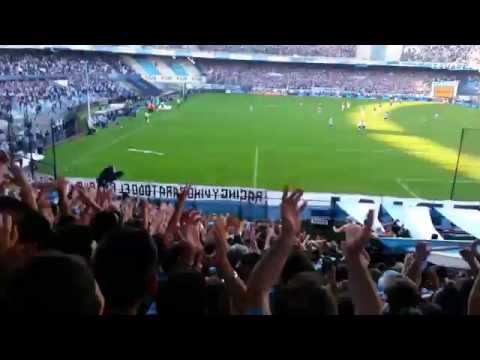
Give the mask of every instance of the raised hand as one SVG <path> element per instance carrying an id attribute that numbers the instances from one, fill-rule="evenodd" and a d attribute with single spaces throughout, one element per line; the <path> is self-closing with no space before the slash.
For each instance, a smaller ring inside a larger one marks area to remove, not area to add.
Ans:
<path id="1" fill-rule="evenodd" d="M 122 211 L 123 217 L 125 222 L 130 220 L 133 218 L 134 204 L 132 200 L 133 199 L 127 198 L 122 205 Z"/>
<path id="2" fill-rule="evenodd" d="M 47 190 L 43 189 L 44 190 L 41 190 L 38 196 L 37 201 L 38 208 L 40 213 L 47 219 L 51 226 L 53 226 L 55 222 L 55 216 L 53 213 L 52 207 L 48 199 L 48 194 Z"/>
<path id="3" fill-rule="evenodd" d="M 228 251 L 229 247 L 228 240 L 228 236 L 227 223 L 225 217 L 219 216 L 216 221 L 214 227 L 212 228 L 212 232 L 214 236 L 215 242 L 215 256 L 217 261 L 228 261 L 227 256 Z"/>
<path id="4" fill-rule="evenodd" d="M 177 197 L 176 207 L 183 207 L 185 201 L 191 188 L 191 185 L 188 184 L 180 191 Z"/>
<path id="5" fill-rule="evenodd" d="M 179 225 L 180 220 L 184 203 L 187 197 L 191 187 L 192 186 L 188 185 L 178 194 L 174 210 L 170 218 L 164 234 L 164 241 L 166 246 L 169 247 L 172 245 L 176 234 L 178 233 Z"/>
<path id="6" fill-rule="evenodd" d="M 199 249 L 203 248 L 200 239 L 200 229 L 199 225 L 201 220 L 201 215 L 199 211 L 193 210 L 188 212 L 184 218 L 184 221 L 182 225 L 185 231 L 186 238 L 195 248 Z"/>
<path id="7" fill-rule="evenodd" d="M 270 221 L 267 227 L 265 243 L 264 250 L 265 250 L 269 249 L 276 236 L 275 229 L 273 222 Z"/>
<path id="8" fill-rule="evenodd" d="M 346 256 L 350 256 L 353 257 L 357 256 L 361 256 L 363 250 L 370 240 L 374 214 L 374 210 L 369 210 L 367 217 L 366 226 L 357 225 L 353 225 L 346 227 L 345 231 L 346 237 L 343 243 L 343 250 Z"/>
<path id="9" fill-rule="evenodd" d="M 181 221 L 180 231 L 178 232 L 181 242 L 184 246 L 184 251 L 181 256 L 187 265 L 191 266 L 195 265 L 199 269 L 201 269 L 201 260 L 203 257 L 203 246 L 200 239 L 200 230 L 199 226 L 201 218 L 200 212 L 193 210 L 183 214 Z"/>
<path id="10" fill-rule="evenodd" d="M 33 189 L 23 171 L 20 167 L 15 164 L 16 163 L 11 162 L 10 167 L 11 176 L 6 175 L 7 180 L 16 185 L 20 187 L 20 194 L 23 201 L 32 209 L 37 210 L 38 208 L 36 203 Z"/>
<path id="11" fill-rule="evenodd" d="M 470 251 L 475 258 L 476 259 L 479 261 L 480 261 L 480 252 L 479 254 L 478 249 L 480 245 L 480 240 L 476 240 L 471 244 Z"/>
<path id="12" fill-rule="evenodd" d="M 23 185 L 28 184 L 28 180 L 20 166 L 19 166 L 12 162 L 10 165 L 10 172 L 12 176 L 10 177 L 10 181 L 16 185 L 20 187 L 25 186 Z"/>
<path id="13" fill-rule="evenodd" d="M 87 192 L 82 185 L 78 185 L 76 188 L 79 199 L 84 203 L 86 207 L 94 209 L 96 211 L 101 211 L 102 209 L 95 200 L 94 200 L 90 197 L 91 192 Z M 98 198 L 98 191 L 97 193 L 97 200 Z"/>
<path id="14" fill-rule="evenodd" d="M 301 223 L 300 214 L 305 208 L 307 204 L 305 201 L 299 206 L 299 202 L 303 195 L 303 190 L 298 189 L 289 194 L 288 188 L 285 188 L 283 194 L 281 208 L 282 230 L 282 235 L 290 237 L 294 237 L 301 232 Z"/>
<path id="15" fill-rule="evenodd" d="M 62 177 L 60 177 L 57 181 L 56 183 L 56 187 L 59 193 L 67 194 L 68 192 L 69 182 L 66 178 Z"/>
<path id="16" fill-rule="evenodd" d="M 422 242 L 418 242 L 415 249 L 415 257 L 417 260 L 422 262 L 427 260 L 428 256 L 429 256 L 430 252 L 427 248 L 427 247 L 426 243 Z"/>

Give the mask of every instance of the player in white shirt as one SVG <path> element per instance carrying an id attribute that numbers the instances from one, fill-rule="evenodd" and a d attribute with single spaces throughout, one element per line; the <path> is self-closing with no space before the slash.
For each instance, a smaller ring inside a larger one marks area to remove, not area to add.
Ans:
<path id="1" fill-rule="evenodd" d="M 436 112 L 434 116 L 436 120 L 437 119 L 439 118 L 439 114 L 437 113 Z"/>
<path id="2" fill-rule="evenodd" d="M 359 131 L 364 130 L 366 130 L 366 124 L 365 120 L 361 119 L 359 123 L 357 124 L 357 128 Z"/>
<path id="3" fill-rule="evenodd" d="M 342 111 L 343 113 L 345 109 L 345 105 L 343 102 L 341 106 Z"/>
<path id="4" fill-rule="evenodd" d="M 148 111 L 146 111 L 145 114 L 145 122 L 148 123 L 150 122 L 150 115 Z"/>
<path id="5" fill-rule="evenodd" d="M 385 112 L 384 115 L 384 120 L 389 120 L 389 112 Z"/>
<path id="6" fill-rule="evenodd" d="M 253 112 L 253 105 L 250 105 L 249 110 L 250 108 L 250 112 Z"/>
<path id="7" fill-rule="evenodd" d="M 347 101 L 346 105 L 347 109 L 350 109 L 350 103 Z"/>
<path id="8" fill-rule="evenodd" d="M 334 125 L 334 120 L 331 116 L 328 121 L 328 125 L 329 127 L 333 127 Z"/>

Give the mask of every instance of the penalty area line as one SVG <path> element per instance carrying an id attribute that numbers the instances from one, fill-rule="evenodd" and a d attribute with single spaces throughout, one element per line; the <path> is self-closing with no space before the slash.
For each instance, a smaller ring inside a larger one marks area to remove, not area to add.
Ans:
<path id="1" fill-rule="evenodd" d="M 420 197 L 407 186 L 400 178 L 396 178 L 396 182 L 407 192 L 411 195 L 416 198 L 418 198 Z"/>

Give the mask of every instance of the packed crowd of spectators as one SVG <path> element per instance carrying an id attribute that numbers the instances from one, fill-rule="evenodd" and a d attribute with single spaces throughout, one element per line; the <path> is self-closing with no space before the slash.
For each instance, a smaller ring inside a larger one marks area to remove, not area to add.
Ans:
<path id="1" fill-rule="evenodd" d="M 88 90 L 93 98 L 111 98 L 130 93 L 129 91 L 121 87 L 109 78 L 113 73 L 132 74 L 134 70 L 115 56 L 71 53 L 21 52 L 6 52 L 0 53 L 0 99 L 10 99 L 12 106 L 18 105 L 20 107 L 40 102 L 38 100 L 51 101 L 54 109 L 62 106 L 62 102 L 86 96 Z M 67 86 L 61 85 L 54 80 L 67 80 Z M 86 73 L 88 67 L 88 84 Z"/>
<path id="2" fill-rule="evenodd" d="M 356 56 L 356 45 L 199 45 L 199 49 L 207 51 L 218 51 L 244 53 L 258 53 L 288 56 L 310 56 L 331 57 L 350 58 Z"/>
<path id="3" fill-rule="evenodd" d="M 257 88 L 282 89 L 309 89 L 313 87 L 336 89 L 343 91 L 359 91 L 367 93 L 397 93 L 429 95 L 431 91 L 431 83 L 435 80 L 456 80 L 456 74 L 452 72 L 415 69 L 370 68 L 364 69 L 342 66 L 307 64 L 294 64 L 255 62 L 205 60 L 196 62 L 209 83 L 232 85 L 238 85 L 246 89 Z"/>
<path id="4" fill-rule="evenodd" d="M 4 313 L 21 314 L 172 315 L 368 315 L 463 315 L 480 313 L 480 287 L 478 241 L 459 252 L 471 268 L 466 272 L 428 264 L 429 250 L 425 243 L 419 243 L 414 252 L 405 255 L 387 256 L 379 248 L 372 231 L 373 211 L 368 214 L 364 224 L 348 223 L 340 228 L 341 236 L 326 237 L 299 218 L 306 205 L 302 191 L 285 189 L 281 205 L 280 221 L 246 221 L 230 215 L 204 214 L 188 206 L 188 195 L 195 190 L 187 186 L 178 193 L 175 205 L 116 196 L 108 188 L 108 181 L 118 176 L 113 168 L 107 168 L 98 179 L 98 187 L 84 187 L 61 178 L 57 181 L 45 179 L 30 183 L 19 167 L 4 153 L 0 153 L 1 194 L 0 203 L 0 308 Z"/>
<path id="5" fill-rule="evenodd" d="M 479 50 L 479 46 L 475 45 L 419 45 L 417 46 L 405 46 L 401 58 L 402 61 L 434 62 L 443 63 L 449 63 L 468 64 L 477 57 L 477 54 Z"/>

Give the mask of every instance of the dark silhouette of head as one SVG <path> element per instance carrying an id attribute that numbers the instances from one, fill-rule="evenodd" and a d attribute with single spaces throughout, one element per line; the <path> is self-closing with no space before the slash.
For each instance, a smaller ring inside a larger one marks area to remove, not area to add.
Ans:
<path id="1" fill-rule="evenodd" d="M 155 245 L 146 231 L 124 227 L 120 227 L 110 232 L 98 246 L 94 255 L 93 266 L 96 279 L 105 299 L 105 313 L 134 314 L 147 295 L 154 296 L 158 287 L 157 262 L 157 253 Z"/>
<path id="2" fill-rule="evenodd" d="M 207 315 L 207 285 L 204 276 L 199 272 L 193 269 L 184 267 L 185 268 L 178 268 L 168 275 L 168 280 L 161 284 L 157 296 L 157 310 L 159 315 Z"/>
<path id="3" fill-rule="evenodd" d="M 433 298 L 433 302 L 441 307 L 444 314 L 457 316 L 463 314 L 463 307 L 462 298 L 460 292 L 457 288 L 453 282 L 449 282 L 441 289 L 435 294 Z"/>
<path id="4" fill-rule="evenodd" d="M 28 210 L 21 216 L 19 218 L 17 222 L 17 226 L 19 238 L 19 243 L 26 245 L 35 247 L 39 250 L 43 250 L 48 249 L 51 243 L 53 234 L 49 223 L 39 212 L 32 210 Z"/>
<path id="5" fill-rule="evenodd" d="M 110 211 L 99 211 L 93 218 L 90 223 L 92 230 L 94 238 L 99 244 L 107 234 L 111 231 L 117 227 L 121 225 L 120 220 L 120 216 L 116 212 Z"/>
<path id="6" fill-rule="evenodd" d="M 11 313 L 34 314 L 74 314 L 91 315 L 98 314 L 99 309 L 95 289 L 95 280 L 91 271 L 81 257 L 51 251 L 47 251 L 32 257 L 20 268 L 14 274 L 7 290 L 8 308 Z"/>
<path id="7" fill-rule="evenodd" d="M 250 276 L 251 273 L 253 269 L 257 263 L 261 258 L 261 255 L 256 253 L 249 253 L 244 255 L 243 255 L 240 261 L 239 265 L 237 269 L 239 277 L 244 281 L 246 282 Z"/>
<path id="8" fill-rule="evenodd" d="M 274 307 L 274 313 L 280 315 L 304 316 L 319 315 L 335 315 L 338 313 L 336 300 L 331 293 L 323 284 L 323 278 L 318 272 L 310 271 L 300 273 L 291 278 L 286 285 L 280 288 L 278 297 Z"/>
<path id="9" fill-rule="evenodd" d="M 92 232 L 90 227 L 81 225 L 71 225 L 69 226 L 65 226 L 59 229 L 53 237 L 52 248 L 67 254 L 72 254 L 80 256 L 90 265 L 92 254 L 92 245 L 94 240 Z"/>
<path id="10" fill-rule="evenodd" d="M 421 300 L 420 295 L 416 286 L 410 279 L 404 278 L 397 278 L 392 280 L 385 290 L 386 295 L 389 309 L 389 314 L 399 314 L 400 312 L 410 308 L 414 308 L 418 306 Z"/>
<path id="11" fill-rule="evenodd" d="M 312 263 L 308 257 L 303 251 L 296 250 L 291 253 L 286 262 L 281 274 L 281 280 L 282 284 L 285 284 L 296 275 L 300 273 L 305 272 L 316 271 Z"/>

